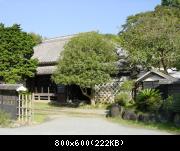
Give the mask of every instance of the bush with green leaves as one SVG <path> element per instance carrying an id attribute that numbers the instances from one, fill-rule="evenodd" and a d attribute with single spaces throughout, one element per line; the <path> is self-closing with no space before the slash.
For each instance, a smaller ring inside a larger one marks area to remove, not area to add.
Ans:
<path id="1" fill-rule="evenodd" d="M 157 112 L 161 106 L 162 104 L 162 99 L 160 94 L 158 90 L 152 89 L 145 89 L 141 91 L 140 91 L 137 96 L 136 99 L 136 106 L 138 110 L 145 112 Z"/>
<path id="2" fill-rule="evenodd" d="M 122 106 L 126 106 L 128 102 L 129 102 L 131 98 L 128 93 L 124 92 L 122 92 L 118 93 L 115 97 L 115 103 L 117 103 Z"/>
<path id="3" fill-rule="evenodd" d="M 168 96 L 168 98 L 163 102 L 162 107 L 163 111 L 167 112 L 172 111 L 173 103 L 173 96 Z"/>
<path id="4" fill-rule="evenodd" d="M 10 115 L 9 114 L 5 112 L 0 110 L 0 128 L 2 125 L 2 127 L 6 126 L 10 124 Z"/>
<path id="5" fill-rule="evenodd" d="M 134 87 L 134 83 L 136 83 L 132 80 L 126 80 L 128 81 L 124 81 L 121 86 L 120 89 L 126 91 L 132 91 L 133 87 Z"/>
<path id="6" fill-rule="evenodd" d="M 180 94 L 178 93 L 174 94 L 173 95 L 173 100 L 172 111 L 178 113 L 180 113 Z"/>
<path id="7" fill-rule="evenodd" d="M 72 38 L 64 47 L 64 51 L 61 53 L 61 57 L 58 63 L 57 68 L 52 77 L 53 81 L 57 84 L 71 85 L 74 84 L 79 86 L 81 90 L 82 94 L 89 98 L 92 105 L 95 105 L 95 86 L 101 84 L 111 81 L 111 75 L 118 73 L 118 67 L 116 63 L 118 59 L 116 47 L 115 43 L 105 37 L 97 32 L 89 32 L 85 33 L 81 33 Z"/>

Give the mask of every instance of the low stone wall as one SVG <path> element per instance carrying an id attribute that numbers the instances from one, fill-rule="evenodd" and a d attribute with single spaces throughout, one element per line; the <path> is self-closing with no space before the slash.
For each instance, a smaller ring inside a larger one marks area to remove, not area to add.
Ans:
<path id="1" fill-rule="evenodd" d="M 146 123 L 151 122 L 157 122 L 162 123 L 173 122 L 176 126 L 180 127 L 180 114 L 178 113 L 164 113 L 158 114 L 142 113 L 134 113 L 136 112 L 129 109 L 125 109 L 121 106 L 117 104 L 113 104 L 110 109 L 109 112 L 109 116 L 113 117 L 117 117 L 121 118 L 125 120 L 130 120 L 144 122 Z"/>

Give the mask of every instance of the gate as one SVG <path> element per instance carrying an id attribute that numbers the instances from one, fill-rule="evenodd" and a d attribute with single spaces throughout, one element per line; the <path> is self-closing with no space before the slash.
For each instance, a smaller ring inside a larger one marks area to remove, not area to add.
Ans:
<path id="1" fill-rule="evenodd" d="M 26 122 L 30 122 L 32 121 L 33 111 L 33 103 L 32 103 L 34 99 L 34 95 L 30 94 L 28 94 L 24 91 L 28 90 L 21 84 L 0 84 L 0 110 L 7 112 L 10 115 L 11 119 L 17 120 L 15 119 L 17 119 L 20 121 Z M 23 92 L 25 93 L 22 93 Z"/>
<path id="2" fill-rule="evenodd" d="M 19 94 L 19 97 L 17 103 L 17 117 L 19 121 L 23 122 L 27 122 L 29 123 L 33 121 L 33 106 L 34 94 Z"/>

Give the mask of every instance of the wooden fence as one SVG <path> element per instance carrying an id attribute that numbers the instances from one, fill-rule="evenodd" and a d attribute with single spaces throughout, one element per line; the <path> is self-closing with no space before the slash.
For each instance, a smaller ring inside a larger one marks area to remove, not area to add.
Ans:
<path id="1" fill-rule="evenodd" d="M 99 85 L 96 85 L 95 88 L 95 100 L 96 102 L 107 103 L 112 103 L 114 102 L 114 98 L 119 91 L 121 89 L 119 89 L 121 84 L 126 80 L 123 76 L 122 78 L 118 79 L 114 79 L 112 82 Z"/>
<path id="2" fill-rule="evenodd" d="M 19 97 L 17 105 L 17 117 L 19 121 L 27 123 L 31 123 L 33 120 L 33 106 L 34 94 L 19 94 Z"/>

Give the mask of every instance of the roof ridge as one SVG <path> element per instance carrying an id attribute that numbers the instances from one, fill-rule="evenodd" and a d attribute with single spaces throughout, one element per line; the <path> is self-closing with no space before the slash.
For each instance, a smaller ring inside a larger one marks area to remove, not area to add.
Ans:
<path id="1" fill-rule="evenodd" d="M 137 82 L 143 79 L 151 73 L 153 72 L 154 73 L 164 78 L 169 80 L 173 80 L 173 81 L 177 79 L 175 78 L 170 75 L 163 73 L 163 72 L 156 69 L 151 69 L 151 70 L 147 72 L 136 80 L 136 82 Z"/>
<path id="2" fill-rule="evenodd" d="M 42 43 L 44 43 L 58 40 L 62 40 L 71 38 L 77 35 L 78 34 L 74 34 L 70 35 L 67 35 L 58 37 L 50 38 L 43 40 Z"/>

